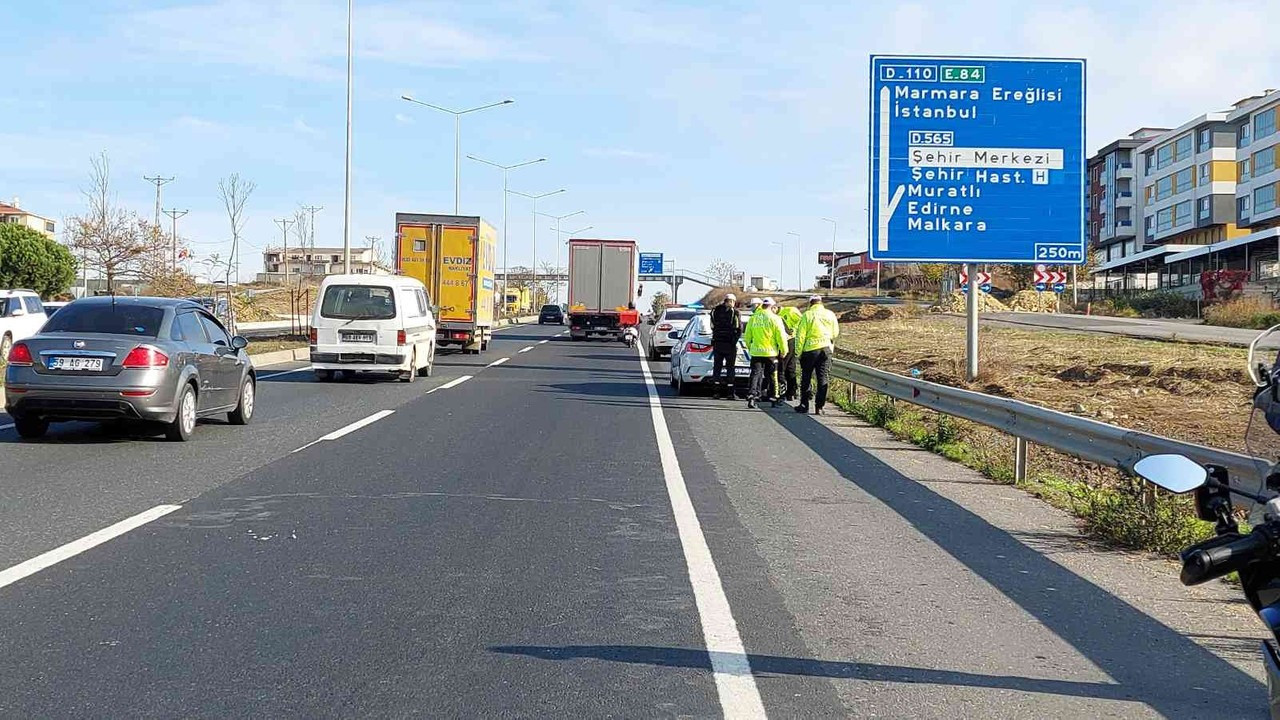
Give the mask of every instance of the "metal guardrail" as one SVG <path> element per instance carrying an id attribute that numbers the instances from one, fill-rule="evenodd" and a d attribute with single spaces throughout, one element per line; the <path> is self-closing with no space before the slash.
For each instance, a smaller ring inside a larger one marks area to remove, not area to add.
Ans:
<path id="1" fill-rule="evenodd" d="M 844 360 L 834 360 L 831 375 L 851 383 L 851 400 L 859 386 L 948 415 L 972 421 L 1016 438 L 1015 474 L 1019 480 L 1025 479 L 1027 443 L 1034 443 L 1080 459 L 1132 473 L 1133 464 L 1146 455 L 1164 453 L 1181 454 L 1200 463 L 1225 467 L 1233 480 L 1264 477 L 1270 466 L 1266 461 L 1250 456 L 1177 440 L 1044 408 L 1024 402 L 912 378 Z"/>

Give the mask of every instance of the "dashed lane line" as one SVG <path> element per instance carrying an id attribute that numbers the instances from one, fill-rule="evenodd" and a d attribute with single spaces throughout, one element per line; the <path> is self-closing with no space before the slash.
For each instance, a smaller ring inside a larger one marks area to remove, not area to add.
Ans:
<path id="1" fill-rule="evenodd" d="M 340 428 L 325 435 L 292 451 L 292 453 L 296 453 L 308 448 L 321 442 L 335 440 L 393 414 L 395 410 L 382 410 L 374 413 L 369 416 Z"/>

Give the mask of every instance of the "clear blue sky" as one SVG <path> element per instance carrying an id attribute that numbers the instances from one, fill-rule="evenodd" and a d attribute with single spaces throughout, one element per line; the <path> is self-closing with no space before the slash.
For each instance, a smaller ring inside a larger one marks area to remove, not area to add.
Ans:
<path id="1" fill-rule="evenodd" d="M 463 151 L 507 163 L 545 155 L 551 161 L 512 173 L 512 188 L 534 193 L 565 187 L 570 192 L 543 202 L 540 209 L 557 215 L 584 208 L 593 235 L 632 238 L 697 270 L 719 256 L 755 273 L 778 273 L 778 240 L 787 240 L 787 284 L 794 285 L 797 261 L 791 230 L 802 234 L 806 279 L 817 273 L 816 253 L 832 243 L 827 216 L 840 220 L 840 250 L 864 248 L 867 55 L 912 52 L 1069 56 L 1089 59 L 1091 150 L 1141 125 L 1177 124 L 1280 81 L 1280 47 L 1271 36 L 1273 0 L 1166 1 L 1154 15 L 1143 2 L 998 1 L 897 3 L 439 2 L 356 0 L 354 238 L 392 237 L 395 211 L 449 212 L 453 204 L 453 119 L 398 99 L 405 92 L 436 104 L 461 108 L 512 97 L 517 103 L 463 118 Z M 47 0 L 41 3 L 10 3 L 4 18 L 6 41 L 0 49 L 7 87 L 0 100 L 0 197 L 21 196 L 23 206 L 56 219 L 80 211 L 90 154 L 108 151 L 120 200 L 150 216 L 154 192 L 142 175 L 174 175 L 163 204 L 192 210 L 179 227 L 198 255 L 227 248 L 228 228 L 216 195 L 218 177 L 237 171 L 259 185 L 248 206 L 246 275 L 260 267 L 260 248 L 280 235 L 270 219 L 290 214 L 300 202 L 325 206 L 317 219 L 317 244 L 340 244 L 343 167 L 345 4 L 342 0 Z M 501 223 L 501 178 L 497 170 L 463 160 L 462 211 Z M 528 200 L 511 199 L 511 264 L 529 263 L 531 223 Z M 548 260 L 553 249 L 549 221 L 539 224 L 539 256 Z"/>

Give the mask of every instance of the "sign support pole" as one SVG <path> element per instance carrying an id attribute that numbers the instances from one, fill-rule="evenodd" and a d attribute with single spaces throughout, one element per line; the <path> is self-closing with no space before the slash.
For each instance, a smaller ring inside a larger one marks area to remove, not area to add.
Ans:
<path id="1" fill-rule="evenodd" d="M 978 295 L 981 291 L 978 281 L 978 266 L 974 264 L 966 264 L 965 269 L 968 280 L 968 289 L 966 303 L 966 380 L 971 383 L 976 380 L 978 373 Z"/>

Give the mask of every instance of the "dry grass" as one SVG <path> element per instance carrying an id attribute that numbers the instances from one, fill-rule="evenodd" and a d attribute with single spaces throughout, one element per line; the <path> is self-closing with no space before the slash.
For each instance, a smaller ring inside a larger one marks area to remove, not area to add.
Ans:
<path id="1" fill-rule="evenodd" d="M 1204 310 L 1206 324 L 1238 328 L 1265 329 L 1280 322 L 1280 314 L 1268 304 L 1253 299 L 1240 299 L 1208 305 Z"/>
<path id="2" fill-rule="evenodd" d="M 267 340 L 251 340 L 247 348 L 247 352 L 251 355 L 255 355 L 282 350 L 306 348 L 308 344 L 307 340 L 291 339 L 269 339 Z"/>
<path id="3" fill-rule="evenodd" d="M 978 390 L 1150 432 L 1227 449 L 1242 450 L 1252 389 L 1245 371 L 1247 352 L 1242 348 L 1148 341 L 1119 337 L 988 328 L 981 330 L 978 383 L 964 382 L 964 327 L 959 318 L 928 316 L 908 320 L 896 319 L 842 324 L 839 343 L 841 356 L 902 374 L 916 368 L 926 380 Z"/>

